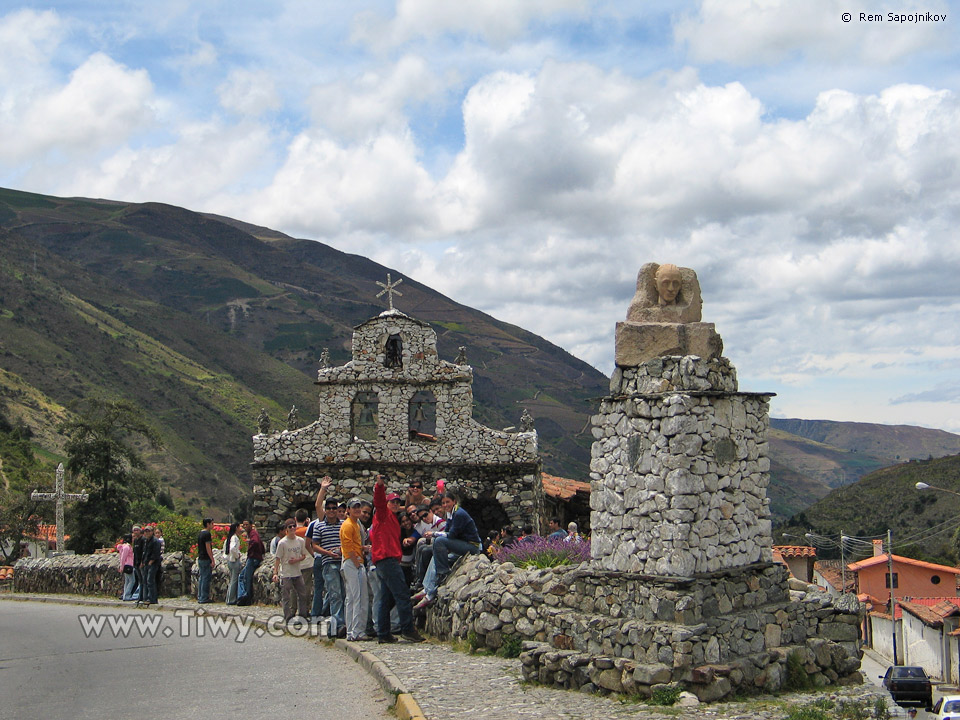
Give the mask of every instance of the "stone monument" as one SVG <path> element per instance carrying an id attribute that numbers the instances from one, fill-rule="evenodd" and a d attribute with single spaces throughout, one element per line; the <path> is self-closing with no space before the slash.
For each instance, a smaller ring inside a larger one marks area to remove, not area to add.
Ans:
<path id="1" fill-rule="evenodd" d="M 700 293 L 695 272 L 687 268 L 650 264 L 642 267 L 627 319 L 616 328 L 616 366 L 609 393 L 592 419 L 591 500 L 591 561 L 572 567 L 528 571 L 505 563 L 490 569 L 486 557 L 468 558 L 439 591 L 437 603 L 427 612 L 427 629 L 436 634 L 457 636 L 496 649 L 510 636 L 528 641 L 521 656 L 524 679 L 570 688 L 651 695 L 658 686 L 679 682 L 705 702 L 733 694 L 780 690 L 798 660 L 815 685 L 860 683 L 860 604 L 852 594 L 835 601 L 813 586 L 789 587 L 786 568 L 771 561 L 767 442 L 769 393 L 740 392 L 733 364 L 721 356 L 722 343 L 712 324 L 702 323 Z"/>
<path id="2" fill-rule="evenodd" d="M 642 267 L 626 321 L 616 324 L 616 367 L 611 383 L 611 396 L 602 401 L 599 414 L 593 417 L 592 494 L 593 557 L 602 569 L 681 577 L 771 560 L 771 527 L 767 492 L 769 463 L 766 439 L 769 394 L 739 392 L 735 368 L 722 356 L 722 342 L 712 323 L 700 323 L 702 303 L 696 273 L 688 268 L 650 263 Z"/>

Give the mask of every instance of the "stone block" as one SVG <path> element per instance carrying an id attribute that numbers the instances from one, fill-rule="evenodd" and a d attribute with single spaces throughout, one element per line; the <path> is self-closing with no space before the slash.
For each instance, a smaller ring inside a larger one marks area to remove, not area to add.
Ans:
<path id="1" fill-rule="evenodd" d="M 621 322 L 616 324 L 615 337 L 615 364 L 622 367 L 638 366 L 651 359 L 666 356 L 696 355 L 705 360 L 717 358 L 722 354 L 723 346 L 721 337 L 715 330 L 714 323 L 684 323 L 686 324 Z"/>

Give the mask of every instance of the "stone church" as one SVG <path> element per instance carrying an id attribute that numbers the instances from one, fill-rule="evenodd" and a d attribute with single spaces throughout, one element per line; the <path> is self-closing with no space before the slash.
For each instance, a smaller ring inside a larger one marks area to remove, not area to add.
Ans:
<path id="1" fill-rule="evenodd" d="M 473 421 L 472 368 L 464 362 L 449 362 L 438 358 L 436 332 L 427 324 L 392 308 L 354 328 L 351 361 L 339 367 L 321 367 L 318 373 L 319 413 L 317 420 L 302 428 L 253 436 L 254 517 L 259 526 L 271 529 L 301 506 L 312 508 L 321 477 L 329 474 L 336 484 L 335 496 L 342 500 L 355 495 L 371 495 L 375 475 L 380 472 L 388 475 L 390 490 L 403 491 L 411 480 L 421 480 L 428 496 L 435 494 L 438 479 L 462 493 L 464 505 L 482 531 L 508 524 L 532 524 L 538 529 L 545 509 L 536 431 L 516 432 L 496 431 Z"/>

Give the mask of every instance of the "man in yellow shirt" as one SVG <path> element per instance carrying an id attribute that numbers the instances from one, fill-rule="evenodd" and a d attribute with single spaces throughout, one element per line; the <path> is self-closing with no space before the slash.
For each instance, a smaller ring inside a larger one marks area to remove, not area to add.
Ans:
<path id="1" fill-rule="evenodd" d="M 369 603 L 368 587 L 364 563 L 364 553 L 359 519 L 362 511 L 362 502 L 357 498 L 353 498 L 347 504 L 347 518 L 340 527 L 340 535 L 342 559 L 341 570 L 345 592 L 344 608 L 347 640 L 352 641 L 366 640 L 370 639 L 363 631 L 367 619 Z"/>

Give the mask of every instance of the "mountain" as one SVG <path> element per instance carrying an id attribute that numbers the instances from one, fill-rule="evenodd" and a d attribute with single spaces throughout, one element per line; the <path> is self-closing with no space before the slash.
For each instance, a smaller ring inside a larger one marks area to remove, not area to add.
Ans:
<path id="1" fill-rule="evenodd" d="M 782 541 L 794 544 L 808 531 L 838 540 L 841 533 L 851 536 L 882 536 L 891 529 L 895 553 L 954 565 L 958 558 L 953 538 L 960 521 L 960 454 L 946 457 L 906 462 L 869 473 L 855 483 L 836 489 L 779 527 L 777 532 L 789 535 Z M 863 547 L 857 558 L 871 553 L 862 542 L 850 541 L 848 550 L 855 553 Z M 920 491 L 915 486 L 919 481 L 943 490 L 931 489 Z"/>
<path id="2" fill-rule="evenodd" d="M 142 450 L 181 507 L 224 509 L 250 488 L 251 437 L 260 408 L 266 408 L 276 427 L 283 427 L 289 406 L 296 404 L 305 425 L 317 407 L 313 383 L 321 351 L 328 347 L 333 364 L 348 361 L 353 327 L 383 311 L 377 282 L 400 274 L 367 259 L 241 221 L 161 204 L 53 197 L 0 189 L 0 412 L 31 427 L 35 444 L 53 460 L 62 454 L 62 439 L 55 430 L 72 401 L 91 395 L 127 399 L 143 409 L 166 443 L 163 451 Z M 475 418 L 495 428 L 515 425 L 524 407 L 535 417 L 547 473 L 585 480 L 592 440 L 588 425 L 598 397 L 608 394 L 608 381 L 599 371 L 536 335 L 458 303 L 407 277 L 396 306 L 437 329 L 440 356 L 452 360 L 463 345 L 474 371 Z M 934 430 L 824 421 L 772 420 L 771 440 L 771 504 L 777 518 L 789 517 L 830 492 L 831 488 L 901 459 L 960 452 L 960 437 Z"/>
<path id="3" fill-rule="evenodd" d="M 872 471 L 908 460 L 935 458 L 960 452 L 960 436 L 940 430 L 910 426 L 895 426 L 865 423 L 772 418 L 769 436 L 771 463 L 771 505 L 776 518 L 786 518 L 802 510 L 830 493 L 832 489 L 853 483 Z"/>
<path id="4" fill-rule="evenodd" d="M 189 505 L 223 509 L 249 489 L 250 439 L 260 407 L 265 407 L 277 428 L 283 426 L 290 405 L 297 404 L 304 425 L 317 405 L 313 385 L 320 352 L 328 346 L 333 364 L 348 361 L 353 327 L 385 309 L 375 296 L 390 269 L 313 241 L 294 239 L 271 230 L 157 203 L 135 204 L 75 198 L 58 198 L 0 189 L 0 411 L 31 426 L 43 447 L 56 454 L 62 444 L 54 429 L 71 401 L 90 395 L 128 399 L 143 409 L 163 437 L 165 450 L 144 453 L 177 499 Z M 608 381 L 600 372 L 536 335 L 458 303 L 407 277 L 397 307 L 437 329 L 440 356 L 452 360 L 463 345 L 475 372 L 475 419 L 492 427 L 515 426 L 524 407 L 536 418 L 546 469 L 557 475 L 585 477 L 592 438 L 586 427 L 594 398 L 606 393 Z"/>

